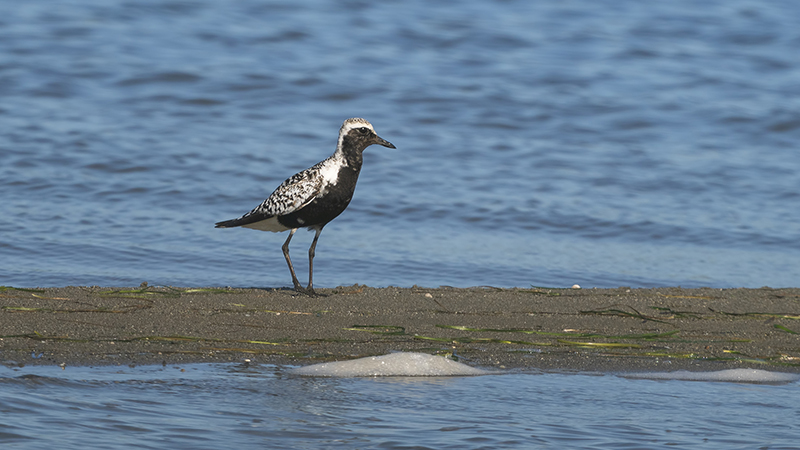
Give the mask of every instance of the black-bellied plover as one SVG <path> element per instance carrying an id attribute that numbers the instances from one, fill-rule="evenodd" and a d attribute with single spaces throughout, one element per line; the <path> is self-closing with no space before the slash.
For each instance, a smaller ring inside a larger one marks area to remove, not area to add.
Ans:
<path id="1" fill-rule="evenodd" d="M 310 295 L 315 295 L 313 287 L 313 262 L 316 244 L 323 227 L 343 212 L 351 201 L 363 162 L 362 153 L 369 145 L 376 144 L 395 149 L 394 145 L 378 136 L 369 122 L 360 118 L 352 118 L 344 121 L 340 129 L 337 147 L 333 155 L 311 167 L 288 178 L 265 200 L 257 207 L 239 218 L 216 223 L 216 228 L 245 227 L 264 231 L 281 232 L 289 230 L 289 236 L 281 248 L 290 270 L 295 290 Z M 289 254 L 289 243 L 299 227 L 315 230 L 315 235 L 309 250 L 309 281 L 306 289 L 301 286 L 295 273 Z"/>

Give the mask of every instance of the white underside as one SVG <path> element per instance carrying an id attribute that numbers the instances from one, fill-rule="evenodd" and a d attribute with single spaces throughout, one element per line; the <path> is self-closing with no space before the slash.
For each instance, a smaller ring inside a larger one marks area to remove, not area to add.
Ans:
<path id="1" fill-rule="evenodd" d="M 263 231 L 280 232 L 286 231 L 291 229 L 283 225 L 278 222 L 277 216 L 274 216 L 267 219 L 260 221 L 244 225 L 242 227 L 254 229 Z"/>

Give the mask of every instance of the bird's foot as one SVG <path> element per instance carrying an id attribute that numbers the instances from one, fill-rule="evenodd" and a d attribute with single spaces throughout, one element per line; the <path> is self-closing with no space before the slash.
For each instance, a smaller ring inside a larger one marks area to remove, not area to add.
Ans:
<path id="1" fill-rule="evenodd" d="M 307 295 L 311 297 L 326 297 L 327 295 L 322 294 L 318 293 L 310 286 L 308 286 L 305 290 L 306 295 Z"/>
<path id="2" fill-rule="evenodd" d="M 320 297 L 325 295 L 319 294 L 314 290 L 312 286 L 309 286 L 305 288 L 300 285 L 299 284 L 295 284 L 294 288 L 296 292 L 306 295 L 310 297 Z"/>

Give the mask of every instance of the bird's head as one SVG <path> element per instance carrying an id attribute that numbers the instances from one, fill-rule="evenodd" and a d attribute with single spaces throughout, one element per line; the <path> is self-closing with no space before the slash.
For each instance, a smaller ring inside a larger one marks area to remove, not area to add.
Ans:
<path id="1" fill-rule="evenodd" d="M 369 146 L 375 144 L 394 149 L 396 148 L 393 144 L 378 136 L 375 132 L 372 126 L 367 120 L 360 118 L 352 118 L 344 121 L 339 133 L 339 138 L 337 151 L 343 151 L 345 148 L 361 152 Z"/>

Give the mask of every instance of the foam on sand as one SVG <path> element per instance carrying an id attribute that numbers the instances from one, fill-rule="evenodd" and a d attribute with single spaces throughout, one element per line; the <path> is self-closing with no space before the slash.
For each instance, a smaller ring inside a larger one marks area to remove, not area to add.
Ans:
<path id="1" fill-rule="evenodd" d="M 442 357 L 422 353 L 406 352 L 400 352 L 379 356 L 362 358 L 353 360 L 322 363 L 297 368 L 292 370 L 292 374 L 307 376 L 342 377 L 408 376 L 470 376 L 491 374 L 491 372 L 476 368 Z"/>
<path id="2" fill-rule="evenodd" d="M 729 369 L 720 371 L 706 372 L 693 372 L 684 370 L 671 372 L 639 373 L 621 374 L 626 378 L 665 380 L 706 381 L 752 383 L 761 383 L 765 384 L 786 383 L 794 382 L 800 380 L 800 374 L 777 372 L 755 369 Z"/>

